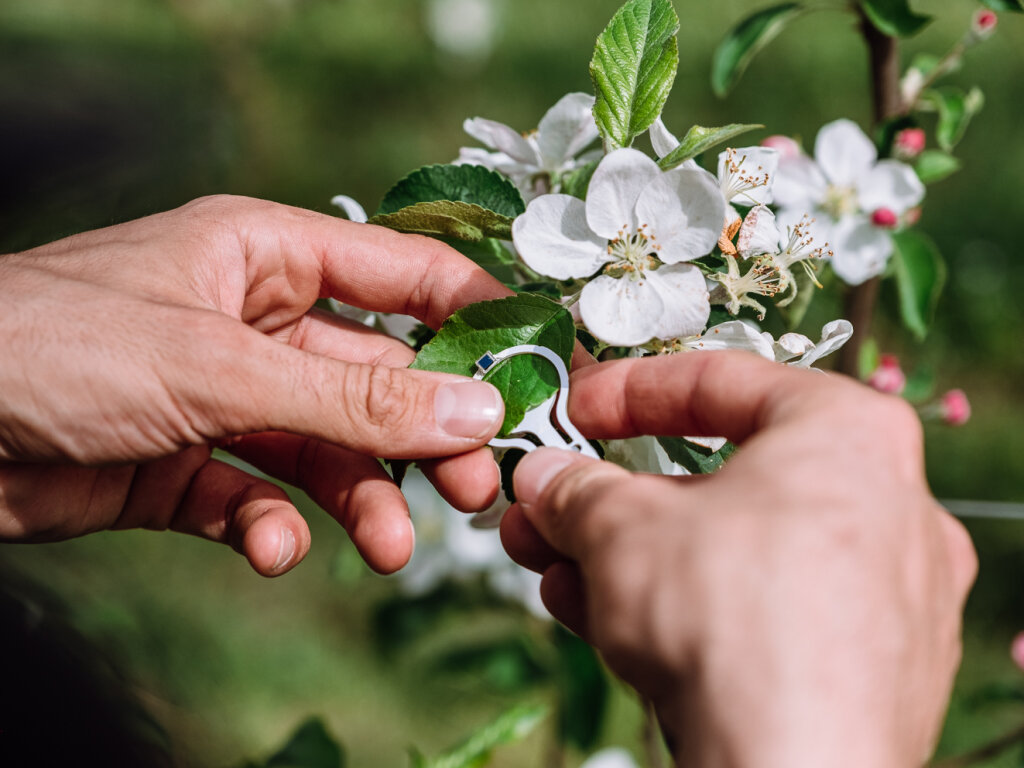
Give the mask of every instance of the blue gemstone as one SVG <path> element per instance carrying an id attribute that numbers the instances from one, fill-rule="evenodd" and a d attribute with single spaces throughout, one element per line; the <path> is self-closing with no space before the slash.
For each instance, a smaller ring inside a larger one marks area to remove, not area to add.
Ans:
<path id="1" fill-rule="evenodd" d="M 480 370 L 485 371 L 494 365 L 496 361 L 492 353 L 487 352 L 475 363 Z"/>

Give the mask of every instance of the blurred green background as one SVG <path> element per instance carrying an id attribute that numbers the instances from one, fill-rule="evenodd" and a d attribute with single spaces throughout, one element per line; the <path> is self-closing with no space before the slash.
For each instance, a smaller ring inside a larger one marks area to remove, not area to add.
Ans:
<path id="1" fill-rule="evenodd" d="M 256 196 L 326 212 L 333 194 L 350 194 L 371 210 L 393 182 L 420 164 L 450 161 L 469 139 L 460 132 L 463 118 L 479 114 L 528 130 L 564 92 L 590 89 L 587 68 L 594 39 L 619 4 L 617 0 L 493 0 L 498 20 L 490 48 L 469 56 L 446 51 L 431 37 L 426 0 L 3 0 L 0 4 L 0 253 L 24 249 L 62 236 L 171 208 L 200 195 L 223 192 Z M 205 542 L 146 532 L 106 534 L 52 546 L 0 546 L 0 567 L 8 584 L 35 582 L 51 589 L 76 631 L 104 650 L 161 725 L 181 765 L 231 765 L 272 752 L 306 715 L 319 714 L 348 750 L 350 766 L 401 766 L 410 743 L 433 754 L 504 709 L 512 698 L 548 696 L 544 684 L 513 695 L 489 678 L 430 674 L 377 652 L 370 626 L 375 605 L 393 593 L 393 580 L 362 575 L 342 532 L 304 501 L 316 539 L 310 559 L 294 573 L 274 582 L 259 579 L 240 558 Z M 1005 13 L 995 38 L 971 52 L 954 82 L 981 85 L 988 102 L 957 151 L 966 168 L 930 190 L 921 227 L 935 239 L 949 262 L 950 277 L 932 336 L 916 345 L 895 321 L 894 297 L 884 290 L 878 343 L 940 389 L 965 388 L 975 413 L 965 428 L 928 427 L 929 479 L 939 497 L 1024 502 L 1024 316 L 1020 308 L 1020 185 L 1024 159 L 1019 123 L 1024 96 L 1024 18 Z M 710 54 L 729 26 L 765 2 L 675 0 L 680 17 L 680 74 L 664 118 L 677 133 L 693 123 L 764 122 L 769 132 L 801 135 L 809 146 L 819 126 L 842 115 L 870 123 L 865 51 L 850 17 L 828 12 L 801 19 L 762 54 L 727 101 L 715 100 L 708 84 Z M 982 574 L 968 608 L 965 662 L 941 752 L 957 753 L 1024 722 L 1024 706 L 1013 699 L 1024 678 L 1008 659 L 1008 641 L 1024 624 L 1024 522 L 972 522 Z M 914 7 L 939 19 L 905 46 L 905 61 L 915 51 L 943 52 L 960 37 L 977 5 L 969 0 L 917 0 Z M 616 694 L 606 741 L 634 744 L 639 721 L 626 692 Z M 540 765 L 546 748 L 544 735 L 498 753 L 497 765 Z M 1013 751 L 986 765 L 1019 765 Z M 825 303 L 814 318 L 836 311 Z"/>

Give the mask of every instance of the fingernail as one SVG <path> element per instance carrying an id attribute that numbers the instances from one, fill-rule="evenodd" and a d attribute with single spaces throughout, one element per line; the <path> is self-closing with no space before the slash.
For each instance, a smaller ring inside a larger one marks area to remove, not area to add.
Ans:
<path id="1" fill-rule="evenodd" d="M 524 509 L 532 506 L 541 496 L 548 485 L 562 470 L 579 459 L 580 454 L 568 450 L 553 448 L 540 448 L 526 455 L 519 463 L 514 472 L 513 483 L 517 501 Z"/>
<path id="2" fill-rule="evenodd" d="M 294 535 L 290 528 L 281 525 L 279 540 L 279 552 L 276 561 L 271 570 L 275 572 L 279 571 L 289 564 L 295 554 L 296 544 Z"/>
<path id="3" fill-rule="evenodd" d="M 493 386 L 484 382 L 472 381 L 462 381 L 442 385 L 437 390 L 434 403 L 436 420 L 441 429 L 453 436 L 476 439 L 495 434 L 500 425 L 504 415 L 504 405 L 499 393 Z"/>

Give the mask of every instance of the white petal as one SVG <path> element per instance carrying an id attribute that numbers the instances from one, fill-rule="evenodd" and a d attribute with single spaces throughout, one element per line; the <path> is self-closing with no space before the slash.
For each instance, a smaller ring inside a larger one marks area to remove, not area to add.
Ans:
<path id="1" fill-rule="evenodd" d="M 889 209 L 898 215 L 919 204 L 924 198 L 925 188 L 917 174 L 911 166 L 895 160 L 883 160 L 860 178 L 858 185 L 858 194 L 860 207 L 865 213 L 870 214 L 879 209 Z"/>
<path id="2" fill-rule="evenodd" d="M 724 437 L 700 437 L 686 436 L 686 440 L 708 449 L 713 452 L 719 451 L 729 441 Z"/>
<path id="3" fill-rule="evenodd" d="M 658 257 L 667 264 L 689 261 L 707 254 L 715 247 L 721 235 L 726 212 L 726 204 L 714 176 L 703 170 L 674 169 L 659 175 L 644 188 L 636 203 L 636 216 L 639 224 L 648 224 L 648 232 L 653 233 Z"/>
<path id="4" fill-rule="evenodd" d="M 848 285 L 858 285 L 871 278 L 881 274 L 885 267 L 893 248 L 891 236 L 888 231 L 874 226 L 865 218 L 848 218 L 837 223 L 833 231 L 834 241 L 830 244 L 834 253 L 832 264 L 837 275 Z"/>
<path id="5" fill-rule="evenodd" d="M 557 170 L 565 163 L 598 137 L 598 129 L 592 111 L 595 99 L 592 95 L 581 93 L 570 93 L 558 101 L 545 115 L 539 124 L 537 138 L 542 167 L 550 171 Z"/>
<path id="6" fill-rule="evenodd" d="M 737 248 L 742 258 L 749 258 L 767 253 L 773 254 L 778 253 L 780 245 L 780 231 L 774 213 L 765 206 L 759 205 L 752 208 L 747 214 L 739 231 L 737 242 Z"/>
<path id="7" fill-rule="evenodd" d="M 630 753 L 623 749 L 619 748 L 607 748 L 596 753 L 586 760 L 579 768 L 638 768 L 638 765 Z"/>
<path id="8" fill-rule="evenodd" d="M 673 339 L 695 335 L 705 329 L 710 312 L 709 292 L 703 273 L 695 266 L 683 264 L 663 266 L 657 270 L 646 273 L 646 281 L 648 290 L 657 294 L 661 299 L 664 309 L 653 335 L 661 339 Z"/>
<path id="9" fill-rule="evenodd" d="M 331 203 L 336 206 L 342 209 L 349 220 L 359 223 L 363 223 L 367 222 L 368 218 L 364 209 L 357 201 L 350 197 L 345 195 L 337 195 L 332 198 Z"/>
<path id="10" fill-rule="evenodd" d="M 845 119 L 839 119 L 822 127 L 817 136 L 815 148 L 815 159 L 827 178 L 832 184 L 842 187 L 852 187 L 863 174 L 873 166 L 877 158 L 877 151 L 873 143 L 855 122 Z"/>
<path id="11" fill-rule="evenodd" d="M 777 362 L 785 362 L 795 357 L 799 357 L 815 347 L 814 342 L 809 338 L 801 334 L 795 333 L 786 333 L 779 338 L 775 345 L 775 358 Z"/>
<path id="12" fill-rule="evenodd" d="M 817 208 L 824 200 L 828 184 L 820 168 L 810 158 L 800 155 L 789 159 L 784 158 L 780 160 L 772 188 L 774 202 L 780 206 L 797 208 L 807 211 Z"/>
<path id="13" fill-rule="evenodd" d="M 844 345 L 851 337 L 853 333 L 853 326 L 848 320 L 840 319 L 827 324 L 823 327 L 821 340 L 798 361 L 791 364 L 797 367 L 809 367 L 818 360 L 834 352 Z"/>
<path id="14" fill-rule="evenodd" d="M 558 279 L 580 278 L 592 275 L 608 260 L 606 240 L 594 234 L 587 225 L 584 202 L 569 195 L 551 194 L 541 196 L 530 202 L 524 214 L 516 218 L 512 228 L 515 247 L 523 261 L 536 272 Z"/>
<path id="15" fill-rule="evenodd" d="M 645 301 L 639 282 L 628 278 L 618 279 L 603 275 L 587 283 L 582 290 L 579 304 L 582 320 L 591 334 L 610 345 L 633 346 L 645 343 L 653 337 L 658 318 L 663 308 L 660 301 Z"/>
<path id="16" fill-rule="evenodd" d="M 835 226 L 827 214 L 821 211 L 814 213 L 806 209 L 796 209 L 784 208 L 779 211 L 776 218 L 781 243 L 788 242 L 792 229 L 799 224 L 805 233 L 804 241 L 809 237 L 811 241 L 802 251 L 807 252 L 823 248 L 825 253 L 834 248 Z"/>
<path id="17" fill-rule="evenodd" d="M 729 198 L 740 205 L 747 206 L 773 203 L 772 191 L 780 160 L 780 154 L 777 149 L 756 146 L 733 149 L 735 161 L 738 167 L 738 173 L 744 176 L 758 178 L 767 176 L 767 183 Z M 724 194 L 732 183 L 728 166 L 728 152 L 719 153 L 718 176 Z"/>
<path id="18" fill-rule="evenodd" d="M 507 125 L 492 120 L 477 117 L 464 120 L 463 127 L 465 132 L 493 149 L 503 152 L 519 162 L 536 166 L 539 162 L 536 150 L 524 137 Z"/>
<path id="19" fill-rule="evenodd" d="M 634 231 L 637 225 L 634 211 L 640 194 L 646 186 L 662 173 L 655 162 L 640 151 L 626 148 L 610 152 L 599 164 L 589 184 L 586 204 L 587 220 L 592 230 L 608 240 L 617 239 L 621 230 Z"/>
<path id="20" fill-rule="evenodd" d="M 677 137 L 668 131 L 660 115 L 651 126 L 649 130 L 649 136 L 654 150 L 658 158 L 660 159 L 668 155 L 678 147 L 680 143 Z"/>
<path id="21" fill-rule="evenodd" d="M 753 352 L 769 360 L 775 360 L 775 356 L 770 335 L 763 334 L 750 324 L 740 320 L 733 320 L 709 328 L 700 339 L 688 343 L 687 346 L 695 350 L 709 351 L 735 349 Z"/>

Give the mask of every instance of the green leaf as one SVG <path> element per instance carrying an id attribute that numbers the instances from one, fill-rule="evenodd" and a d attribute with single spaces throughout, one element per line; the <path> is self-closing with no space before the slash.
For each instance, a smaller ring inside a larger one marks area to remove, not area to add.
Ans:
<path id="1" fill-rule="evenodd" d="M 477 205 L 463 202 L 445 200 L 441 201 L 416 203 L 392 213 L 379 214 L 369 219 L 369 223 L 408 233 L 448 237 L 469 241 L 480 241 L 487 237 L 510 240 L 513 219 Z"/>
<path id="2" fill-rule="evenodd" d="M 910 230 L 893 235 L 894 249 L 892 258 L 898 293 L 901 313 L 904 324 L 920 341 L 927 335 L 935 309 L 946 279 L 946 266 L 934 243 L 922 233 Z"/>
<path id="3" fill-rule="evenodd" d="M 470 305 L 458 311 L 447 320 L 434 338 L 420 350 L 411 368 L 472 376 L 476 370 L 476 361 L 488 351 L 496 353 L 510 347 L 522 344 L 537 344 L 549 347 L 568 365 L 574 348 L 575 328 L 571 314 L 559 304 L 541 296 L 522 293 L 515 296 Z M 559 388 L 559 379 L 552 365 L 537 356 L 523 355 L 498 364 L 486 380 L 498 388 L 505 402 L 505 420 L 499 436 L 506 435 L 519 424 L 527 410 L 540 404 Z"/>
<path id="4" fill-rule="evenodd" d="M 607 712 L 608 700 L 611 692 L 608 678 L 592 647 L 562 628 L 556 626 L 554 639 L 558 654 L 558 734 L 560 743 L 572 745 L 584 752 L 590 752 L 601 737 Z"/>
<path id="5" fill-rule="evenodd" d="M 457 250 L 483 268 L 494 277 L 504 283 L 511 283 L 515 282 L 517 275 L 515 256 L 498 240 L 493 238 L 486 238 L 479 241 L 469 241 L 446 238 L 439 238 L 444 242 Z"/>
<path id="6" fill-rule="evenodd" d="M 863 381 L 867 380 L 878 367 L 880 363 L 880 353 L 877 342 L 873 337 L 868 337 L 861 345 L 858 356 L 858 378 Z"/>
<path id="7" fill-rule="evenodd" d="M 547 715 L 546 706 L 525 705 L 513 708 L 502 715 L 496 720 L 480 729 L 457 747 L 431 760 L 416 763 L 414 758 L 414 765 L 420 765 L 424 768 L 475 768 L 486 764 L 491 753 L 496 747 L 520 741 L 528 735 Z"/>
<path id="8" fill-rule="evenodd" d="M 787 24 L 807 10 L 801 3 L 790 2 L 761 10 L 746 18 L 730 31 L 717 48 L 713 55 L 711 73 L 711 82 L 714 93 L 721 98 L 725 96 L 734 87 L 754 56 L 782 31 Z"/>
<path id="9" fill-rule="evenodd" d="M 936 137 L 940 147 L 950 152 L 962 138 L 971 120 L 983 107 L 984 98 L 980 90 L 974 89 L 967 93 L 955 86 L 928 90 L 921 96 L 922 102 L 938 110 L 938 123 L 936 129 Z"/>
<path id="10" fill-rule="evenodd" d="M 921 181 L 926 184 L 934 183 L 944 179 L 962 168 L 960 160 L 945 152 L 938 150 L 928 150 L 921 153 L 914 163 L 914 168 Z"/>
<path id="11" fill-rule="evenodd" d="M 294 733 L 287 744 L 265 763 L 265 768 L 343 768 L 345 762 L 343 749 L 330 734 L 320 718 L 314 717 L 305 721 Z"/>
<path id="12" fill-rule="evenodd" d="M 562 177 L 560 192 L 569 195 L 585 200 L 590 181 L 598 165 L 599 161 L 593 161 L 566 174 Z"/>
<path id="13" fill-rule="evenodd" d="M 693 158 L 714 147 L 730 140 L 735 137 L 751 131 L 765 127 L 759 124 L 731 124 L 720 127 L 712 127 L 694 126 L 690 128 L 678 147 L 659 161 L 659 166 L 665 170 L 673 168 L 688 160 Z"/>
<path id="14" fill-rule="evenodd" d="M 997 11 L 1024 12 L 1024 1 L 1020 0 L 981 0 L 982 4 L 991 9 Z"/>
<path id="15" fill-rule="evenodd" d="M 411 173 L 398 182 L 387 192 L 376 213 L 378 215 L 394 213 L 418 203 L 448 201 L 468 203 L 512 219 L 526 211 L 521 194 L 510 180 L 498 173 L 477 165 L 438 165 L 425 166 Z"/>
<path id="16" fill-rule="evenodd" d="M 709 474 L 718 470 L 723 466 L 727 458 L 736 451 L 736 446 L 731 443 L 726 443 L 720 450 L 716 452 L 680 437 L 658 437 L 657 440 L 672 461 L 682 466 L 693 474 Z"/>
<path id="17" fill-rule="evenodd" d="M 678 64 L 678 51 L 675 36 L 679 28 L 679 19 L 669 0 L 629 0 L 615 15 L 598 38 L 590 67 L 591 78 L 595 87 L 596 101 L 593 112 L 607 151 L 630 146 L 635 136 L 646 130 L 661 113 L 674 81 Z"/>
<path id="18" fill-rule="evenodd" d="M 931 22 L 932 17 L 915 13 L 910 7 L 908 0 L 860 0 L 862 9 L 874 26 L 886 35 L 898 37 L 908 37 L 914 35 Z"/>

